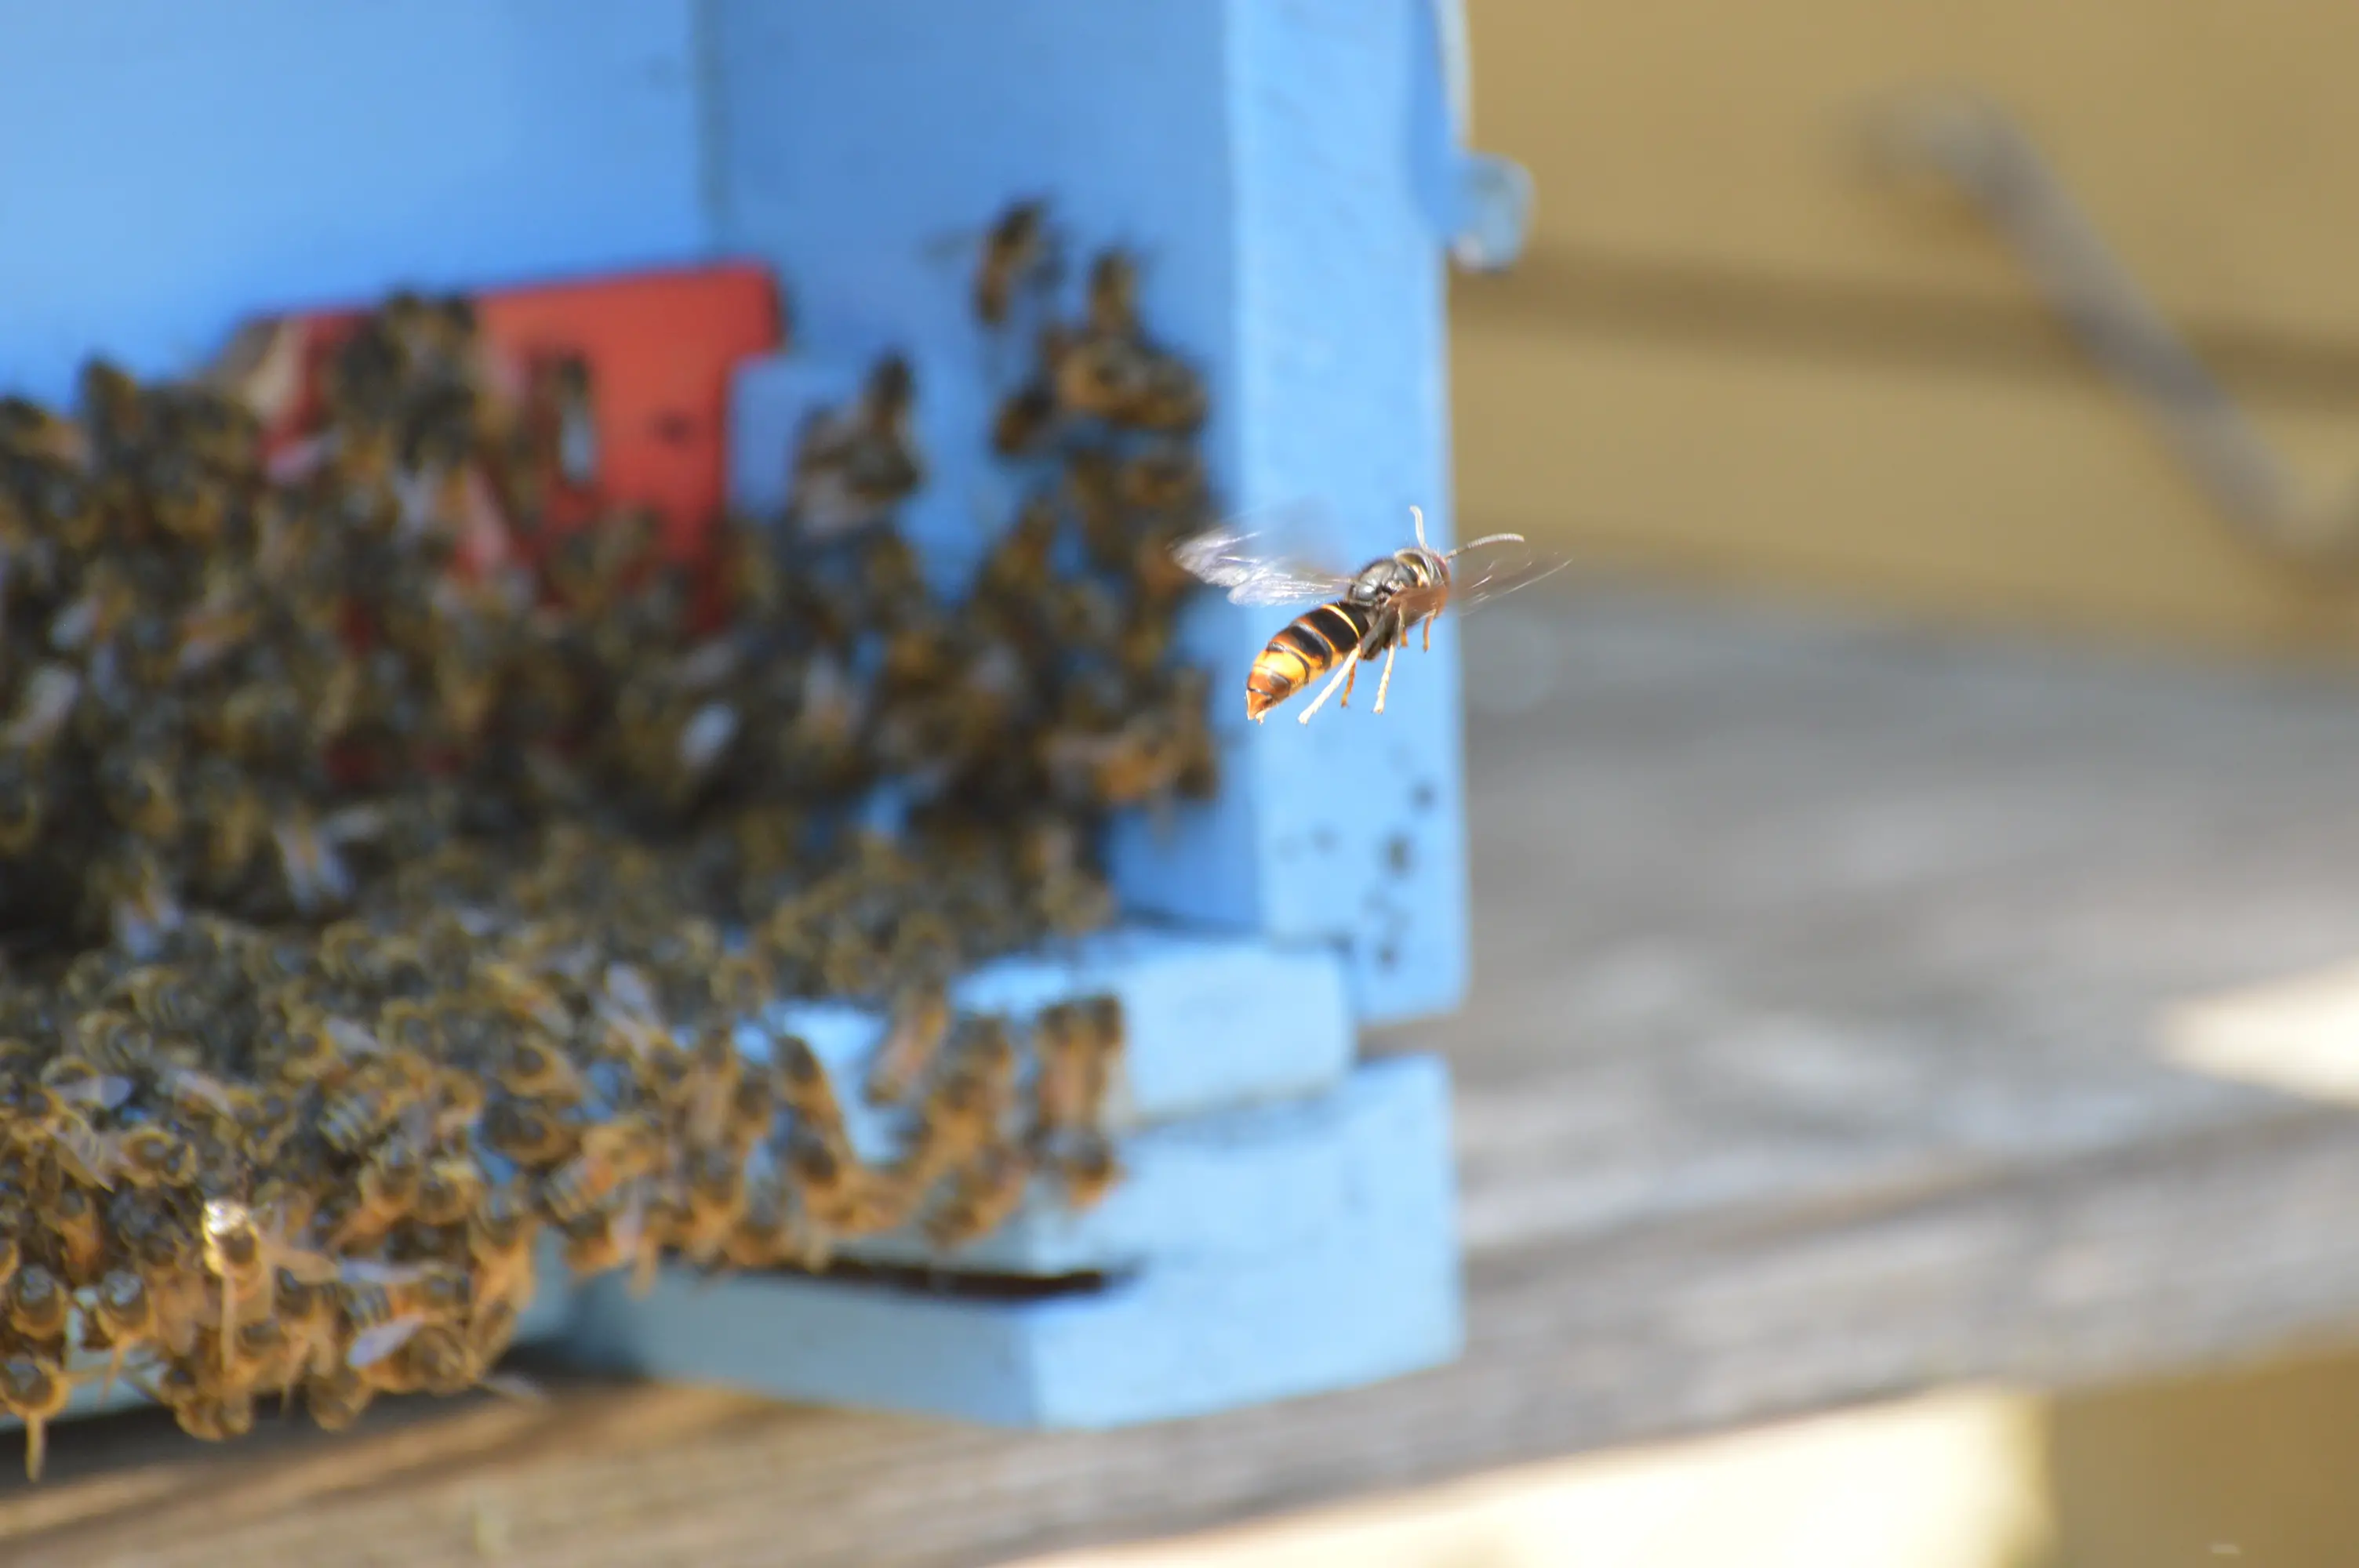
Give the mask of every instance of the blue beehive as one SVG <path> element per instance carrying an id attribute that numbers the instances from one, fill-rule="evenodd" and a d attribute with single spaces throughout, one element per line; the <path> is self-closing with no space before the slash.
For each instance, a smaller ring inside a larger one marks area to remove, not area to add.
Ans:
<path id="1" fill-rule="evenodd" d="M 984 6 L 947 0 L 422 0 L 399 7 L 112 0 L 65 7 L 0 3 L 0 133 L 13 150 L 0 189 L 0 384 L 60 401 L 93 350 L 148 374 L 186 368 L 251 312 L 364 298 L 393 287 L 472 287 L 730 255 L 770 264 L 793 301 L 794 351 L 745 367 L 735 387 L 732 454 L 739 499 L 760 503 L 782 486 L 788 432 L 888 346 L 915 361 L 932 481 L 904 518 L 942 587 L 963 580 L 1021 481 L 987 459 L 986 354 L 944 237 L 977 230 L 1014 197 L 1043 195 L 1078 244 L 1130 244 L 1145 255 L 1145 314 L 1205 372 L 1214 408 L 1204 451 L 1231 511 L 1319 497 L 1361 559 L 1397 546 L 1418 503 L 1437 546 L 1451 539 L 1444 375 L 1443 247 L 1478 262 L 1511 250 L 1525 191 L 1513 168 L 1460 154 L 1460 22 L 1452 0 L 1017 0 Z M 1170 827 L 1126 823 L 1112 849 L 1126 914 L 1207 934 L 1117 938 L 1085 977 L 1015 965 L 975 981 L 1026 1007 L 1086 979 L 1131 992 L 1136 1028 L 1137 1192 L 1084 1227 L 1030 1217 L 970 1268 L 1119 1276 L 1106 1292 L 988 1308 L 954 1297 L 883 1306 L 872 1287 L 755 1280 L 637 1302 L 601 1290 L 575 1313 L 583 1346 L 610 1361 L 814 1395 L 1017 1421 L 1106 1422 L 1357 1379 L 1447 1357 L 1458 1336 L 1443 1079 L 1434 1071 L 1350 1069 L 1353 1025 L 1446 1010 L 1465 985 L 1467 921 L 1453 628 L 1406 659 L 1384 717 L 1332 708 L 1315 724 L 1247 725 L 1235 695 L 1274 619 L 1207 598 L 1187 629 L 1191 653 L 1213 667 L 1225 790 Z M 1252 1171 L 1310 1173 L 1300 1203 L 1230 1226 L 1189 1207 L 1190 1127 Z M 1400 1310 L 1311 1357 L 1301 1314 L 1375 1299 Z M 1089 1391 L 1129 1343 L 1197 1375 Z M 853 1322 L 871 1327 L 825 1365 L 795 1326 Z M 856 1051 L 861 1021 L 793 1021 Z M 1216 1334 L 1169 1332 L 1215 1309 L 1238 1314 Z M 859 1368 L 933 1367 L 937 1385 Z"/>

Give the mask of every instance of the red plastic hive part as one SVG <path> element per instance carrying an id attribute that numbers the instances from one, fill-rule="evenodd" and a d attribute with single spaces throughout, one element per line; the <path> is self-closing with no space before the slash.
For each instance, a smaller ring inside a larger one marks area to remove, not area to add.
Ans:
<path id="1" fill-rule="evenodd" d="M 549 521 L 560 530 L 580 523 L 600 505 L 647 505 L 661 518 L 668 552 L 675 561 L 703 562 L 712 527 L 725 501 L 728 397 L 732 370 L 743 360 L 783 347 L 779 293 L 768 271 L 755 263 L 728 263 L 483 292 L 473 296 L 483 337 L 504 369 L 520 382 L 531 363 L 561 355 L 580 356 L 590 366 L 600 469 L 595 492 L 564 498 Z M 291 319 L 303 334 L 304 385 L 271 441 L 274 448 L 297 438 L 316 417 L 317 372 L 326 354 L 358 325 L 360 311 L 310 312 Z"/>
<path id="2" fill-rule="evenodd" d="M 782 303 L 771 275 L 758 265 L 732 263 L 482 292 L 472 296 L 494 373 L 521 387 L 536 362 L 573 356 L 588 364 L 598 469 L 587 491 L 552 495 L 547 523 L 559 533 L 582 525 L 603 506 L 646 506 L 660 519 L 665 553 L 673 560 L 702 569 L 701 615 L 709 621 L 723 609 L 711 551 L 712 526 L 726 500 L 728 410 L 732 372 L 742 360 L 783 347 Z M 289 347 L 299 372 L 279 417 L 266 434 L 266 450 L 276 457 L 299 443 L 319 421 L 321 366 L 364 318 L 356 308 L 294 314 L 278 323 L 297 334 Z M 460 543 L 461 569 L 475 569 L 517 553 L 521 542 L 494 503 L 481 508 Z M 358 757 L 337 753 L 328 762 L 340 782 L 358 784 L 367 774 Z"/>

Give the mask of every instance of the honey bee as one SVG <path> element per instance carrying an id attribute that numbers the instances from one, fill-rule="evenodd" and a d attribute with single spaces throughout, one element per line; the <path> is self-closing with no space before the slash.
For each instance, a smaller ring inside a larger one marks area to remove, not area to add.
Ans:
<path id="1" fill-rule="evenodd" d="M 1053 282 L 1059 265 L 1058 246 L 1049 221 L 1046 202 L 1037 198 L 1013 201 L 992 224 L 983 242 L 973 289 L 973 305 L 977 319 L 987 327 L 996 329 L 1007 324 L 1020 292 Z"/>
<path id="2" fill-rule="evenodd" d="M 355 880 L 344 855 L 351 845 L 376 837 L 384 823 L 382 813 L 370 806 L 353 806 L 321 816 L 303 806 L 288 807 L 270 826 L 269 839 L 284 896 L 298 914 L 309 917 L 349 903 L 356 889 Z"/>
<path id="3" fill-rule="evenodd" d="M 304 1382 L 305 1400 L 316 1424 L 325 1431 L 337 1432 L 349 1428 L 364 1411 L 377 1391 L 366 1374 L 338 1357 L 326 1369 L 315 1370 Z"/>
<path id="4" fill-rule="evenodd" d="M 1073 1134 L 1060 1142 L 1049 1159 L 1052 1171 L 1061 1189 L 1067 1207 L 1076 1213 L 1084 1212 L 1097 1206 L 1125 1173 L 1112 1144 L 1103 1134 L 1091 1128 Z"/>
<path id="5" fill-rule="evenodd" d="M 941 1065 L 919 1103 L 919 1122 L 897 1166 L 900 1179 L 921 1191 L 941 1175 L 973 1160 L 1000 1141 L 1002 1129 L 1016 1100 L 1017 1054 L 1006 1020 L 993 1015 L 961 1020 Z"/>
<path id="6" fill-rule="evenodd" d="M 38 1138 L 63 1173 L 87 1186 L 111 1191 L 121 1162 L 115 1147 L 79 1112 L 44 1086 L 29 1086 L 24 1089 L 18 1102 L 17 1135 L 20 1142 Z"/>
<path id="7" fill-rule="evenodd" d="M 506 1303 L 520 1307 L 530 1303 L 535 1290 L 534 1252 L 535 1237 L 530 1208 L 515 1185 L 501 1185 L 485 1193 L 467 1222 L 469 1253 L 475 1271 L 475 1293 L 478 1303 Z"/>
<path id="8" fill-rule="evenodd" d="M 434 1266 L 389 1264 L 354 1259 L 341 1265 L 333 1287 L 346 1337 L 345 1365 L 367 1374 L 377 1387 L 398 1391 L 407 1379 L 378 1372 L 422 1328 L 454 1318 L 465 1310 L 467 1291 L 464 1274 Z"/>
<path id="9" fill-rule="evenodd" d="M 1190 444 L 1168 438 L 1159 438 L 1123 460 L 1116 469 L 1115 481 L 1123 504 L 1140 512 L 1160 513 L 1196 508 L 1203 503 L 1207 483 L 1201 458 Z"/>
<path id="10" fill-rule="evenodd" d="M 158 956 L 181 921 L 183 910 L 165 866 L 151 849 L 134 840 L 118 843 L 93 865 L 85 884 L 86 897 L 100 914 L 120 952 L 141 960 Z"/>
<path id="11" fill-rule="evenodd" d="M 743 1065 L 730 1025 L 717 1024 L 706 1028 L 698 1038 L 688 1078 L 686 1131 L 692 1145 L 708 1147 L 722 1142 L 727 1134 L 743 1077 Z"/>
<path id="12" fill-rule="evenodd" d="M 1158 351 L 1147 355 L 1125 382 L 1130 392 L 1117 422 L 1130 428 L 1178 436 L 1192 434 L 1201 427 L 1209 413 L 1209 392 L 1196 370 L 1169 352 Z"/>
<path id="13" fill-rule="evenodd" d="M 62 1183 L 48 1202 L 43 1216 L 49 1228 L 62 1278 L 71 1287 L 93 1282 L 103 1272 L 108 1249 L 98 1204 L 90 1189 L 71 1181 Z"/>
<path id="14" fill-rule="evenodd" d="M 588 1129 L 582 1136 L 580 1151 L 541 1180 L 540 1206 L 560 1225 L 568 1225 L 599 1210 L 628 1183 L 646 1173 L 653 1159 L 638 1130 L 624 1123 L 609 1123 Z"/>
<path id="15" fill-rule="evenodd" d="M 107 1271 L 90 1293 L 88 1314 L 103 1336 L 111 1358 L 101 1387 L 103 1399 L 122 1374 L 126 1358 L 147 1343 L 158 1327 L 154 1299 L 144 1277 L 136 1269 L 118 1267 Z"/>
<path id="16" fill-rule="evenodd" d="M 414 1211 L 424 1178 L 423 1124 L 413 1113 L 408 1135 L 398 1132 L 379 1143 L 364 1162 L 355 1185 L 351 1205 L 332 1234 L 332 1244 L 342 1250 L 373 1244 Z"/>
<path id="17" fill-rule="evenodd" d="M 853 1229 L 864 1195 L 864 1173 L 847 1140 L 815 1124 L 798 1121 L 789 1130 L 783 1157 L 787 1182 L 797 1201 L 795 1249 L 803 1267 L 813 1269 L 823 1267 L 836 1234 Z"/>
<path id="18" fill-rule="evenodd" d="M 237 330 L 204 373 L 205 384 L 245 407 L 263 426 L 276 427 L 293 414 L 303 388 L 307 334 L 299 322 L 288 317 L 253 319 Z"/>
<path id="19" fill-rule="evenodd" d="M 1454 579 L 1451 563 L 1471 550 L 1525 541 L 1516 534 L 1488 535 L 1444 554 L 1426 546 L 1421 509 L 1411 507 L 1418 544 L 1378 558 L 1347 578 L 1258 552 L 1252 535 L 1224 524 L 1190 537 L 1174 553 L 1190 573 L 1224 590 L 1234 604 L 1267 606 L 1325 599 L 1280 632 L 1257 658 L 1247 679 L 1246 715 L 1257 722 L 1311 681 L 1335 672 L 1299 719 L 1306 724 L 1341 685 L 1344 706 L 1360 663 L 1381 653 L 1386 656 L 1375 711 L 1384 710 L 1394 658 L 1412 630 L 1422 624 L 1430 651 L 1432 622 L 1454 599 L 1462 609 L 1537 580 L 1562 566 L 1511 557 L 1497 561 L 1462 584 Z"/>
<path id="20" fill-rule="evenodd" d="M 428 1322 L 410 1336 L 401 1348 L 403 1385 L 431 1394 L 446 1396 L 462 1392 L 480 1382 L 484 1368 L 460 1326 L 447 1322 Z"/>
<path id="21" fill-rule="evenodd" d="M 218 1281 L 222 1297 L 221 1325 L 224 1372 L 236 1333 L 242 1297 L 259 1296 L 261 1312 L 269 1314 L 277 1271 L 283 1270 L 306 1283 L 327 1283 L 341 1278 L 336 1260 L 288 1241 L 280 1232 L 286 1217 L 275 1206 L 259 1211 L 243 1202 L 216 1198 L 205 1201 L 201 1216 L 201 1242 L 204 1268 Z"/>
<path id="22" fill-rule="evenodd" d="M 428 1063 L 441 1054 L 442 1040 L 439 1011 L 420 1001 L 403 997 L 384 1003 L 378 1010 L 374 1032 L 382 1047 L 414 1064 Z M 388 979 L 401 970 L 397 961 L 386 965 Z"/>
<path id="23" fill-rule="evenodd" d="M 27 1429 L 27 1473 L 29 1479 L 39 1480 L 45 1463 L 47 1423 L 63 1411 L 71 1400 L 75 1382 L 60 1360 L 21 1349 L 0 1359 L 0 1409 L 21 1419 Z"/>
<path id="24" fill-rule="evenodd" d="M 202 1070 L 166 1062 L 156 1072 L 157 1087 L 182 1117 L 201 1122 L 210 1119 L 242 1130 L 256 1115 L 254 1092 L 241 1087 L 234 1087 Z"/>
<path id="25" fill-rule="evenodd" d="M 49 817 L 49 773 L 43 762 L 16 749 L 0 750 L 0 855 L 20 857 L 35 846 Z"/>
<path id="26" fill-rule="evenodd" d="M 360 1156 L 379 1135 L 429 1093 L 433 1083 L 431 1069 L 420 1058 L 406 1054 L 373 1059 L 363 1065 L 324 1105 L 318 1122 L 319 1132 L 330 1147 L 348 1156 Z"/>
<path id="27" fill-rule="evenodd" d="M 684 1173 L 686 1203 L 683 1221 L 679 1227 L 675 1245 L 692 1262 L 707 1266 L 722 1256 L 749 1201 L 745 1167 L 735 1150 L 710 1146 L 691 1155 Z"/>
<path id="28" fill-rule="evenodd" d="M 26 681 L 16 707 L 5 727 L 0 727 L 0 746 L 16 754 L 44 754 L 62 734 L 84 692 L 84 676 L 68 665 L 55 662 L 39 665 Z"/>
<path id="29" fill-rule="evenodd" d="M 1106 339 L 1136 337 L 1141 330 L 1137 307 L 1139 267 L 1136 256 L 1124 248 L 1109 246 L 1093 257 L 1085 289 L 1085 319 L 1088 332 Z"/>
<path id="30" fill-rule="evenodd" d="M 40 1084 L 66 1105 L 84 1113 L 114 1109 L 129 1098 L 135 1086 L 129 1077 L 106 1070 L 92 1062 L 78 1056 L 60 1056 L 49 1061 L 41 1070 Z"/>
<path id="31" fill-rule="evenodd" d="M 175 760 L 157 746 L 135 742 L 134 747 L 111 750 L 101 761 L 97 772 L 98 793 L 114 819 L 127 831 L 158 844 L 170 840 L 178 832 L 182 816 L 174 785 Z"/>
<path id="32" fill-rule="evenodd" d="M 783 1099 L 794 1118 L 832 1141 L 847 1137 L 843 1114 L 826 1068 L 806 1041 L 797 1036 L 782 1036 L 773 1046 Z"/>
<path id="33" fill-rule="evenodd" d="M 201 1362 L 192 1357 L 176 1357 L 152 1368 L 132 1369 L 125 1379 L 154 1402 L 171 1411 L 184 1431 L 210 1441 L 224 1435 L 212 1412 L 226 1385 L 225 1378 L 210 1370 L 212 1365 L 225 1364 L 225 1358 L 216 1350 L 208 1352 Z"/>
<path id="34" fill-rule="evenodd" d="M 57 1273 L 38 1262 L 22 1262 L 5 1287 L 5 1311 L 8 1325 L 21 1339 L 43 1346 L 53 1345 L 63 1336 L 73 1303 L 71 1292 Z"/>
<path id="35" fill-rule="evenodd" d="M 1030 1156 L 1022 1151 L 999 1144 L 984 1150 L 953 1177 L 946 1196 L 928 1212 L 924 1224 L 929 1239 L 944 1249 L 962 1246 L 997 1228 L 1019 1208 L 1028 1190 L 1033 1169 Z"/>
<path id="36" fill-rule="evenodd" d="M 1030 377 L 1002 399 L 995 415 L 991 439 L 993 449 L 1002 457 L 1016 458 L 1033 456 L 1052 448 L 1060 427 L 1061 408 L 1055 382 L 1045 375 Z"/>
<path id="37" fill-rule="evenodd" d="M 136 1021 L 157 1033 L 190 1033 L 200 1026 L 206 1011 L 206 1001 L 188 973 L 175 965 L 149 964 L 135 968 L 116 980 L 114 989 Z"/>
<path id="38" fill-rule="evenodd" d="M 501 1096 L 490 1101 L 484 1115 L 484 1132 L 486 1144 L 506 1157 L 520 1164 L 538 1167 L 556 1164 L 569 1158 L 579 1144 L 582 1131 L 555 1108 L 541 1102 Z"/>
<path id="39" fill-rule="evenodd" d="M 874 1056 L 864 1089 L 868 1102 L 875 1105 L 898 1104 L 907 1099 L 949 1036 L 953 1018 L 946 992 L 938 983 L 918 985 L 905 991 L 894 1007 L 886 1034 Z"/>
<path id="40" fill-rule="evenodd" d="M 1122 1001 L 1110 992 L 1052 1004 L 1035 1022 L 1034 1043 L 1038 1069 L 1033 1083 L 1035 1128 L 1049 1139 L 1091 1129 L 1103 1114 L 1114 1065 L 1124 1049 L 1127 1033 Z"/>
<path id="41" fill-rule="evenodd" d="M 554 989 L 548 982 L 518 965 L 503 959 L 478 964 L 474 974 L 491 1004 L 515 1023 L 532 1027 L 551 1039 L 562 1039 L 571 1033 L 573 1018 Z"/>
<path id="42" fill-rule="evenodd" d="M 295 1016 L 287 1020 L 276 1040 L 275 1066 L 287 1080 L 294 1084 L 333 1083 L 353 1070 L 357 1062 L 375 1056 L 380 1048 L 374 1036 L 353 1021 L 305 1007 L 299 1007 Z"/>
<path id="43" fill-rule="evenodd" d="M 177 1423 L 186 1434 L 201 1441 L 221 1442 L 246 1435 L 252 1429 L 255 1415 L 253 1396 L 248 1390 L 220 1387 L 182 1400 L 171 1407 Z"/>
<path id="44" fill-rule="evenodd" d="M 582 1098 L 585 1090 L 579 1071 L 567 1052 L 551 1038 L 527 1032 L 514 1036 L 497 1065 L 497 1076 L 501 1087 L 516 1098 L 553 1100 L 570 1104 Z"/>
<path id="45" fill-rule="evenodd" d="M 82 579 L 82 591 L 52 617 L 48 629 L 50 646 L 59 653 L 97 657 L 99 651 L 112 646 L 142 610 L 137 585 L 126 570 L 109 562 L 92 563 Z"/>
<path id="46" fill-rule="evenodd" d="M 1125 419 L 1147 391 L 1149 361 L 1140 346 L 1129 338 L 1088 332 L 1060 347 L 1050 373 L 1055 401 L 1061 409 L 1116 425 Z"/>
<path id="47" fill-rule="evenodd" d="M 788 507 L 809 539 L 824 540 L 846 535 L 878 519 L 923 484 L 927 468 L 913 434 L 914 373 L 906 358 L 889 353 L 875 365 L 853 407 L 841 414 L 815 416 L 803 431 L 794 456 Z"/>
<path id="48" fill-rule="evenodd" d="M 489 1186 L 478 1161 L 464 1155 L 445 1155 L 432 1160 L 420 1178 L 411 1211 L 420 1222 L 434 1226 L 450 1226 L 464 1222 L 483 1200 Z"/>
<path id="49" fill-rule="evenodd" d="M 169 670 L 158 672 L 167 678 L 186 679 L 202 675 L 221 665 L 257 633 L 261 612 L 248 583 L 240 576 L 223 574 L 209 587 L 203 598 L 179 613 L 171 641 Z"/>
<path id="50" fill-rule="evenodd" d="M 585 489 L 596 483 L 599 465 L 599 448 L 589 363 L 579 355 L 561 355 L 548 362 L 542 390 L 552 422 L 553 469 L 560 479 L 572 489 Z"/>
<path id="51" fill-rule="evenodd" d="M 659 1240 L 647 1222 L 648 1184 L 644 1176 L 633 1176 L 616 1187 L 612 1203 L 579 1214 L 559 1227 L 566 1238 L 564 1251 L 568 1266 L 580 1278 L 628 1265 L 632 1272 L 631 1287 L 635 1294 L 645 1294 L 652 1286 L 659 1256 Z"/>

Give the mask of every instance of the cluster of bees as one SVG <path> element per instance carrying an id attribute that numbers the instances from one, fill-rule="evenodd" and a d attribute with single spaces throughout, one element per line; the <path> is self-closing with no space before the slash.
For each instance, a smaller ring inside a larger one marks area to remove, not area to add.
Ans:
<path id="1" fill-rule="evenodd" d="M 961 1014 L 949 986 L 977 961 L 1102 927 L 1115 911 L 1094 850 L 1107 812 L 1210 793 L 1216 780 L 1201 674 L 1177 665 L 1170 629 L 1187 582 L 1168 552 L 1207 505 L 1176 362 L 1140 332 L 1107 257 L 1082 328 L 1057 330 L 1046 419 L 1056 468 L 955 603 L 929 592 L 892 514 L 925 473 L 908 437 L 909 366 L 882 365 L 856 407 L 807 432 L 785 520 L 723 519 L 715 550 L 683 559 L 651 516 L 614 508 L 564 527 L 562 500 L 595 492 L 594 384 L 578 359 L 503 373 L 465 302 L 396 296 L 306 367 L 286 323 L 256 330 L 201 381 L 151 385 L 93 363 L 72 414 L 0 400 L 0 1408 L 23 1418 L 37 1474 L 43 1426 L 84 1382 L 135 1384 L 201 1438 L 236 1436 L 274 1391 L 341 1428 L 381 1391 L 451 1392 L 491 1383 L 552 1236 L 571 1270 L 822 1268 L 843 1239 L 915 1225 L 945 1248 L 989 1233 L 1037 1187 L 1093 1204 L 1121 1174 L 1101 1118 L 1125 1032 L 1114 998 L 1074 999 L 1027 1019 Z M 891 1157 L 863 1161 L 825 1066 L 792 1037 L 749 1048 L 743 1020 L 795 997 L 864 1000 L 890 1020 L 857 1092 L 900 1113 Z M 981 247 L 977 305 L 1033 285 L 1002 223 Z"/>

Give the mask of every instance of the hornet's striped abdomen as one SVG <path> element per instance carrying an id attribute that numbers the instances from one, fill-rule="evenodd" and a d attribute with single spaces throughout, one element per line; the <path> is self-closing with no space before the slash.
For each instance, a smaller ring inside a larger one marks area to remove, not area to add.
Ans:
<path id="1" fill-rule="evenodd" d="M 1341 599 L 1316 607 L 1289 624 L 1274 637 L 1256 659 L 1247 676 L 1247 717 L 1257 721 L 1269 710 L 1331 669 L 1365 639 L 1374 622 L 1374 608 Z"/>

